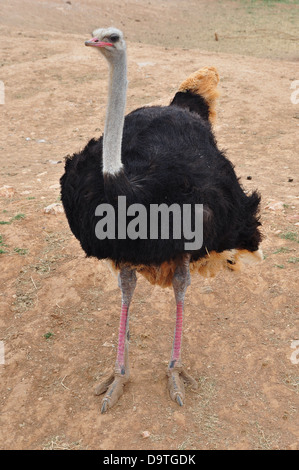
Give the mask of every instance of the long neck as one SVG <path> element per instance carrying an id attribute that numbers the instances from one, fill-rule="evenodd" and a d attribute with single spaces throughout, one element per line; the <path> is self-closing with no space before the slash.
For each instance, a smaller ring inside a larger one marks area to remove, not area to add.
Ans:
<path id="1" fill-rule="evenodd" d="M 122 168 L 121 155 L 121 150 L 123 130 L 126 101 L 127 81 L 127 76 L 126 55 L 125 52 L 112 63 L 109 63 L 110 67 L 108 102 L 106 116 L 103 144 L 103 173 L 115 174 Z"/>

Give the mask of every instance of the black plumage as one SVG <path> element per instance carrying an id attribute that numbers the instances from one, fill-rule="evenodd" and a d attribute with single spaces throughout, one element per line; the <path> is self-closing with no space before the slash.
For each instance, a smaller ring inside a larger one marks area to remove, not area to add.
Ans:
<path id="1" fill-rule="evenodd" d="M 109 258 L 117 264 L 127 262 L 136 265 L 159 265 L 165 261 L 169 261 L 186 252 L 184 248 L 185 239 L 152 239 L 99 240 L 95 234 L 95 227 L 99 219 L 95 214 L 96 206 L 105 203 L 113 204 L 117 216 L 117 196 L 126 195 L 127 204 L 140 203 L 149 209 L 150 204 L 195 204 L 204 204 L 204 237 L 202 249 L 190 252 L 192 261 L 196 261 L 211 251 L 219 252 L 232 249 L 244 249 L 252 252 L 256 251 L 261 240 L 258 214 L 260 199 L 259 193 L 246 194 L 236 175 L 232 164 L 218 148 L 208 117 L 209 107 L 203 97 L 190 92 L 184 93 L 178 92 L 169 106 L 160 107 L 156 106 L 137 109 L 126 116 L 123 130 L 122 151 L 123 170 L 115 176 L 102 176 L 102 156 L 103 138 L 96 140 L 92 139 L 81 152 L 66 159 L 65 172 L 61 179 L 61 197 L 71 230 L 79 241 L 87 256 L 93 256 L 99 259 Z"/>

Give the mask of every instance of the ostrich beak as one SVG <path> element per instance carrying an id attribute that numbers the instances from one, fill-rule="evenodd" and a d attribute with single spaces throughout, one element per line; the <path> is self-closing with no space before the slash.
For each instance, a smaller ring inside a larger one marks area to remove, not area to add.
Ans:
<path id="1" fill-rule="evenodd" d="M 93 38 L 84 42 L 86 46 L 99 47 L 113 46 L 113 44 L 111 43 L 104 42 L 100 41 L 97 37 L 95 37 Z"/>

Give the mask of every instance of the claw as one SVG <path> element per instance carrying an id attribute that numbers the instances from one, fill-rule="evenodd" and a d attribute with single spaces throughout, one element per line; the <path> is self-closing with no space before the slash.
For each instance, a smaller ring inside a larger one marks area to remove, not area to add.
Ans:
<path id="1" fill-rule="evenodd" d="M 103 399 L 101 410 L 101 414 L 103 414 L 107 411 L 108 407 L 108 401 L 107 399 Z"/>
<path id="2" fill-rule="evenodd" d="M 183 402 L 179 394 L 178 396 L 177 394 L 176 398 L 176 402 L 177 402 L 179 406 L 183 406 Z"/>
<path id="3" fill-rule="evenodd" d="M 124 384 L 128 381 L 129 377 L 124 376 L 120 376 L 116 374 L 112 374 L 109 378 L 97 386 L 95 392 L 97 396 L 106 392 L 102 402 L 101 410 L 101 414 L 103 414 L 109 409 L 113 407 L 117 402 L 123 393 Z"/>
<path id="4" fill-rule="evenodd" d="M 185 391 L 184 386 L 184 382 L 190 384 L 193 388 L 197 388 L 197 382 L 180 366 L 176 366 L 173 368 L 169 368 L 167 373 L 169 378 L 168 379 L 168 386 L 170 394 L 171 399 L 176 402 L 179 406 L 183 406 L 184 404 Z"/>

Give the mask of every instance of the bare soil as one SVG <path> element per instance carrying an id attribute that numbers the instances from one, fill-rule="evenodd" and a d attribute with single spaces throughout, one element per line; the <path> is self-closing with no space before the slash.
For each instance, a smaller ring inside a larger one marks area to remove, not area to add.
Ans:
<path id="1" fill-rule="evenodd" d="M 1 153 L 0 186 L 10 185 L 15 191 L 11 198 L 0 191 L 0 338 L 5 348 L 5 363 L 0 366 L 0 448 L 8 449 L 298 449 L 298 357 L 293 341 L 299 340 L 298 321 L 298 202 L 298 131 L 299 105 L 291 102 L 292 82 L 299 79 L 298 54 L 295 49 L 298 21 L 298 2 L 201 1 L 187 0 L 158 1 L 44 0 L 2 0 L 0 7 L 0 35 L 1 41 L 0 78 L 5 84 L 5 104 L 0 105 L 0 149 Z M 115 278 L 104 262 L 86 258 L 70 231 L 64 214 L 44 214 L 44 207 L 59 202 L 59 179 L 63 172 L 63 157 L 79 150 L 92 137 L 101 135 L 104 125 L 108 74 L 106 63 L 83 45 L 93 28 L 112 24 L 123 29 L 128 39 L 129 73 L 128 111 L 150 102 L 167 104 L 181 82 L 192 72 L 205 65 L 217 66 L 221 77 L 221 95 L 215 132 L 220 147 L 225 148 L 246 190 L 258 189 L 262 195 L 263 250 L 266 258 L 260 265 L 248 267 L 240 274 L 223 274 L 213 279 L 193 278 L 186 298 L 183 360 L 199 383 L 197 392 L 187 389 L 185 407 L 179 408 L 168 396 L 165 374 L 172 344 L 175 304 L 172 291 L 152 286 L 139 277 L 131 309 L 131 380 L 118 404 L 104 416 L 100 414 L 101 399 L 93 394 L 95 384 L 112 370 L 115 358 L 120 305 L 120 292 Z M 142 431 L 148 431 L 150 437 L 142 438 Z"/>

